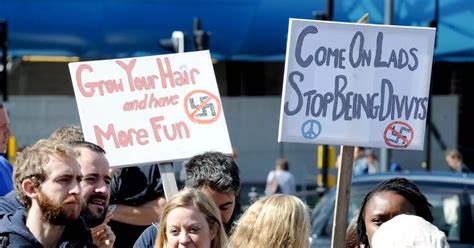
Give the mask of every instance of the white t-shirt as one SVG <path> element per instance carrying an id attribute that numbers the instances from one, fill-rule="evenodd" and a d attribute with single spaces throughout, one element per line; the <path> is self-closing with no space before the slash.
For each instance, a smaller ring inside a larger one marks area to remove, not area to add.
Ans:
<path id="1" fill-rule="evenodd" d="M 275 175 L 282 194 L 293 194 L 296 192 L 296 188 L 295 179 L 293 175 L 290 172 L 281 170 L 274 170 L 270 171 L 267 177 L 267 183 L 271 182 Z"/>

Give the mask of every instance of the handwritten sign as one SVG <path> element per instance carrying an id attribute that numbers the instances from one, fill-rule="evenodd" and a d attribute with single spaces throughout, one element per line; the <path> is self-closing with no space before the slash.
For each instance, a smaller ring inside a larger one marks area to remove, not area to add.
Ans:
<path id="1" fill-rule="evenodd" d="M 279 141 L 309 143 L 380 147 L 419 150 L 423 149 L 424 137 L 428 106 L 428 100 L 435 32 L 433 28 L 422 28 L 343 23 L 290 19 L 279 132 Z"/>
<path id="2" fill-rule="evenodd" d="M 159 56 L 70 63 L 69 67 L 85 139 L 97 144 L 106 150 L 108 159 L 113 167 L 145 164 L 153 162 L 163 162 L 187 158 L 206 151 L 220 151 L 226 153 L 232 153 L 230 141 L 209 52 L 203 51 Z"/>

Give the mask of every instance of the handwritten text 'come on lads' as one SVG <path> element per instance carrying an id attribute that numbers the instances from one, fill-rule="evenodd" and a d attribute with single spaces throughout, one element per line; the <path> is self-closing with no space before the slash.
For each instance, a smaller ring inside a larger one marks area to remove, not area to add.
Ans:
<path id="1" fill-rule="evenodd" d="M 129 92 L 154 90 L 158 87 L 165 89 L 185 86 L 191 84 L 196 85 L 196 76 L 200 74 L 198 68 L 192 68 L 187 71 L 173 71 L 171 65 L 169 58 L 165 57 L 164 62 L 159 58 L 156 59 L 158 74 L 144 75 L 136 76 L 133 73 L 137 60 L 133 59 L 126 63 L 117 59 L 116 63 L 127 74 L 126 87 L 122 79 L 109 79 L 96 81 L 84 82 L 83 77 L 86 76 L 90 77 L 94 70 L 92 66 L 88 64 L 82 64 L 77 68 L 75 76 L 79 92 L 85 97 L 95 97 L 124 92 L 127 86 Z M 116 148 L 138 145 L 146 145 L 150 143 L 149 132 L 144 128 L 130 128 L 127 130 L 116 130 L 114 123 L 109 123 L 105 131 L 97 125 L 94 125 L 94 132 L 97 140 L 97 144 L 104 148 L 104 139 L 108 141 L 112 140 Z M 164 124 L 165 117 L 161 115 L 149 118 L 149 123 L 152 130 L 154 140 L 159 143 L 165 140 L 173 141 L 177 139 L 190 139 L 190 131 L 186 123 L 182 121 L 176 123 Z M 156 98 L 152 92 L 150 95 L 146 94 L 144 100 L 138 101 L 139 100 L 125 102 L 122 109 L 124 111 L 137 110 L 170 106 L 178 104 L 179 95 L 173 95 Z"/>
<path id="2" fill-rule="evenodd" d="M 296 95 L 296 102 L 286 101 L 284 107 L 285 114 L 289 116 L 298 114 L 301 110 L 305 111 L 305 116 L 324 117 L 330 112 L 334 121 L 340 119 L 349 120 L 362 118 L 363 113 L 367 119 L 376 119 L 381 120 L 403 118 L 406 120 L 415 119 L 425 120 L 427 113 L 428 97 L 409 97 L 405 95 L 400 96 L 395 93 L 393 84 L 389 79 L 383 78 L 380 85 L 380 92 L 363 94 L 346 90 L 348 83 L 347 77 L 342 74 L 335 76 L 334 92 L 319 92 L 313 89 L 302 93 L 298 85 L 304 82 L 305 76 L 302 72 L 295 70 L 288 74 L 289 84 Z M 304 41 L 306 37 L 318 36 L 318 29 L 313 26 L 308 26 L 302 30 L 298 37 L 295 52 L 295 60 L 302 69 L 312 65 L 321 66 L 332 66 L 337 69 L 345 69 L 348 64 L 353 68 L 372 66 L 376 68 L 391 68 L 401 70 L 415 71 L 419 64 L 416 47 L 406 50 L 402 48 L 389 51 L 390 56 L 383 58 L 382 53 L 383 49 L 383 33 L 379 32 L 376 39 L 376 46 L 374 51 L 370 49 L 366 50 L 364 46 L 365 37 L 363 33 L 359 31 L 355 33 L 348 48 L 329 48 L 322 46 L 315 48 L 312 54 L 302 54 L 303 46 L 312 44 Z"/>

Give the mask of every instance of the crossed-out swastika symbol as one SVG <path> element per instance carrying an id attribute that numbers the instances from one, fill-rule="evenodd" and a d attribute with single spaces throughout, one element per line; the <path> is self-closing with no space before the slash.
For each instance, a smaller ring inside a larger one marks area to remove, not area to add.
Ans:
<path id="1" fill-rule="evenodd" d="M 184 101 L 184 106 L 185 112 L 188 118 L 193 122 L 200 124 L 208 124 L 218 121 L 219 117 L 222 112 L 222 106 L 220 100 L 217 96 L 206 90 L 193 90 L 185 96 Z"/>
<path id="2" fill-rule="evenodd" d="M 384 140 L 387 145 L 391 147 L 398 148 L 405 148 L 409 146 L 412 141 L 414 136 L 414 132 L 412 127 L 407 123 L 399 121 L 397 121 L 390 123 L 386 128 L 384 134 Z"/>
<path id="3" fill-rule="evenodd" d="M 201 108 L 201 112 L 195 114 L 195 117 L 207 117 L 208 115 L 208 111 L 206 110 L 210 109 L 211 115 L 214 116 L 217 114 L 213 103 L 205 103 Z M 199 96 L 200 103 L 196 105 L 195 103 L 195 99 L 191 97 L 190 99 L 189 97 L 189 101 L 192 109 L 196 109 L 204 102 L 209 102 L 205 100 L 208 99 L 208 96 L 201 96 L 200 98 Z"/>
<path id="4" fill-rule="evenodd" d="M 399 126 L 397 129 L 397 126 L 393 125 L 392 126 L 391 128 L 392 132 L 387 135 L 387 140 L 392 142 L 395 143 L 400 143 L 404 145 L 408 142 L 405 141 L 407 141 L 406 139 L 410 133 L 411 133 L 409 128 L 403 126 Z"/>

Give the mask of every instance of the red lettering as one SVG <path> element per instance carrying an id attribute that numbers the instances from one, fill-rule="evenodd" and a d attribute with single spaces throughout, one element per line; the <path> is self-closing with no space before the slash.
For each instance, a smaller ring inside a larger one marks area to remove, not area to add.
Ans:
<path id="1" fill-rule="evenodd" d="M 191 80 L 192 85 L 193 84 L 196 84 L 195 79 L 195 74 L 199 74 L 199 70 L 198 70 L 195 68 L 193 68 L 189 73 L 189 75 L 187 71 L 182 71 L 184 72 L 177 71 L 173 73 L 175 77 L 174 80 L 175 84 L 178 86 L 189 85 Z"/>
<path id="2" fill-rule="evenodd" d="M 171 105 L 177 105 L 178 103 L 179 96 L 177 95 L 168 96 L 164 97 L 156 98 L 153 93 L 152 93 L 150 97 L 149 105 L 148 103 L 149 108 L 154 108 L 163 107 Z"/>
<path id="3" fill-rule="evenodd" d="M 113 124 L 111 122 L 107 127 L 106 133 L 101 128 L 96 125 L 94 126 L 94 130 L 98 145 L 105 148 L 103 137 L 108 141 L 112 139 L 114 143 L 114 147 L 118 149 L 122 147 L 134 146 L 134 141 L 135 139 L 139 145 L 145 145 L 149 143 L 148 136 L 148 132 L 144 129 L 140 129 L 136 130 L 131 128 L 126 131 L 121 130 L 117 133 Z"/>
<path id="4" fill-rule="evenodd" d="M 116 62 L 121 68 L 125 70 L 129 84 L 130 90 L 131 92 L 135 91 L 135 88 L 133 82 L 132 71 L 137 61 L 136 59 L 131 59 L 133 60 L 130 60 L 129 64 L 126 64 L 125 62 L 118 60 Z"/>
<path id="5" fill-rule="evenodd" d="M 80 65 L 79 65 L 76 71 L 76 81 L 78 85 L 79 90 L 84 97 L 91 97 L 94 95 L 94 91 L 93 87 L 91 91 L 87 91 L 84 87 L 82 81 L 82 74 L 84 70 L 86 70 L 90 72 L 93 72 L 93 68 L 90 65 L 86 64 L 82 64 Z"/>
<path id="6" fill-rule="evenodd" d="M 101 147 L 105 147 L 104 144 L 102 137 L 103 137 L 107 140 L 109 140 L 112 138 L 114 142 L 116 148 L 118 148 L 120 147 L 118 142 L 115 136 L 115 129 L 113 125 L 114 124 L 109 124 L 107 128 L 107 131 L 105 132 L 99 127 L 96 125 L 94 125 L 94 130 L 97 141 L 97 145 L 98 145 Z"/>
<path id="7" fill-rule="evenodd" d="M 84 97 L 91 97 L 95 95 L 96 90 L 98 90 L 100 96 L 104 96 L 105 92 L 109 93 L 109 94 L 117 92 L 123 92 L 123 85 L 121 81 L 118 84 L 115 79 L 102 80 L 95 82 L 89 82 L 83 83 L 83 72 L 85 71 L 94 72 L 93 68 L 87 64 L 81 64 L 78 68 L 76 72 L 76 79 L 78 86 L 79 90 Z"/>
<path id="8" fill-rule="evenodd" d="M 155 89 L 155 82 L 158 78 L 158 76 L 156 75 L 133 77 L 132 72 L 135 66 L 137 61 L 136 59 L 132 59 L 129 64 L 126 64 L 125 62 L 118 60 L 115 62 L 123 69 L 124 69 L 127 75 L 128 82 L 131 93 L 132 92 L 136 90 L 148 90 Z"/>
<path id="9" fill-rule="evenodd" d="M 166 71 L 165 69 L 162 62 L 160 58 L 157 58 L 157 62 L 159 73 L 159 77 L 161 80 L 163 90 L 167 88 L 167 82 L 168 80 L 170 85 L 173 89 L 175 86 L 174 78 L 173 76 L 173 72 L 170 63 L 169 58 L 165 57 L 164 59 L 166 67 Z"/>
<path id="10" fill-rule="evenodd" d="M 190 75 L 192 84 L 196 84 L 195 75 L 196 74 L 200 74 L 199 70 L 195 68 L 193 68 L 192 70 L 191 68 Z"/>
<path id="11" fill-rule="evenodd" d="M 122 109 L 125 112 L 135 110 L 143 110 L 149 108 L 160 108 L 173 105 L 178 105 L 179 95 L 175 95 L 160 97 L 155 97 L 154 93 L 149 94 L 144 94 L 144 98 L 140 100 L 136 100 L 128 101 L 123 104 Z"/>
<path id="12" fill-rule="evenodd" d="M 160 134 L 160 130 L 163 129 L 164 135 L 167 140 L 173 141 L 178 138 L 181 139 L 190 138 L 190 131 L 185 122 L 172 123 L 171 126 L 169 125 L 164 124 L 162 125 L 158 123 L 164 120 L 164 116 L 158 116 L 150 119 L 150 123 L 152 128 L 155 139 L 158 143 L 162 141 L 162 137 Z"/>
<path id="13" fill-rule="evenodd" d="M 162 116 L 158 116 L 150 119 L 150 123 L 152 127 L 153 132 L 155 139 L 157 142 L 161 142 L 162 141 L 160 136 L 159 131 L 161 129 L 162 125 L 157 123 L 164 120 L 164 117 Z"/>
<path id="14" fill-rule="evenodd" d="M 148 136 L 148 132 L 144 129 L 139 129 L 136 134 L 136 139 L 138 144 L 143 145 L 147 145 L 149 142 Z"/>

